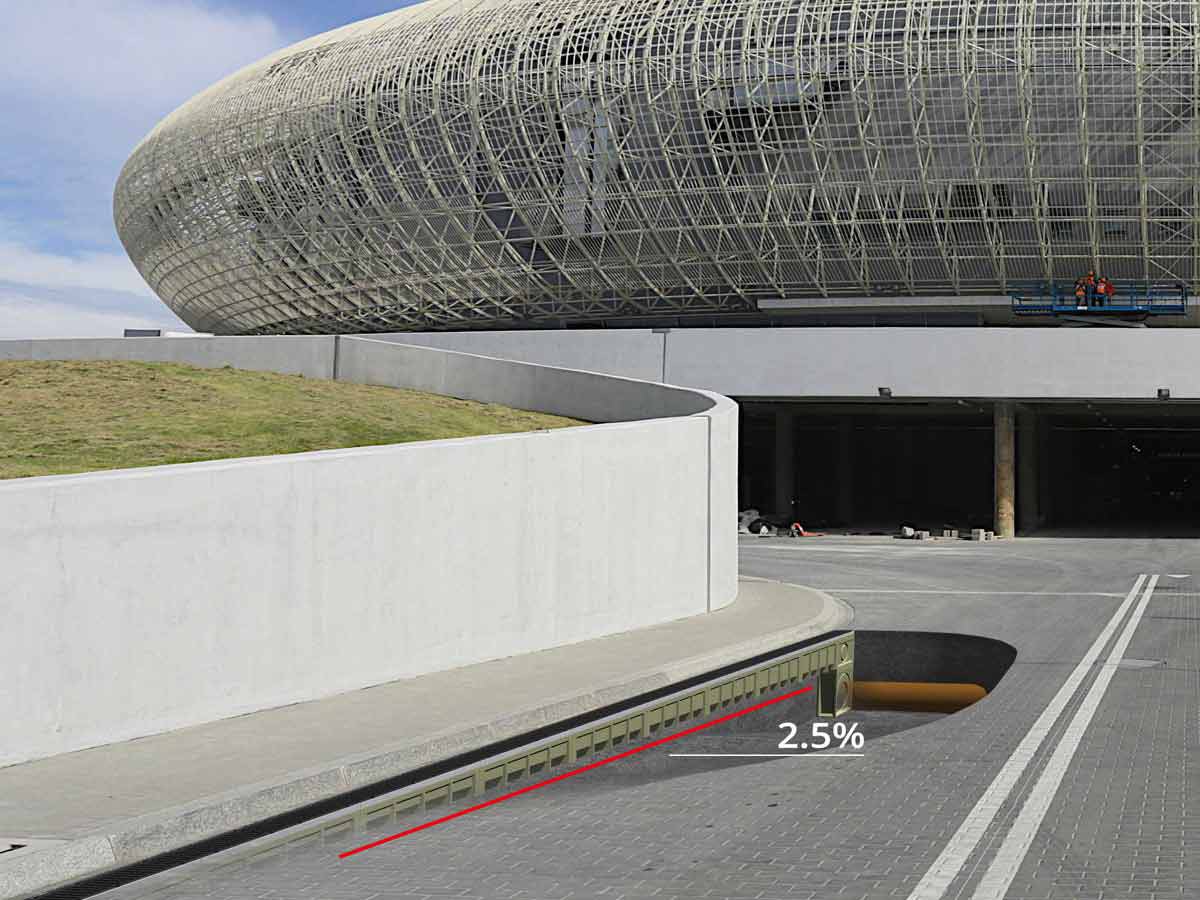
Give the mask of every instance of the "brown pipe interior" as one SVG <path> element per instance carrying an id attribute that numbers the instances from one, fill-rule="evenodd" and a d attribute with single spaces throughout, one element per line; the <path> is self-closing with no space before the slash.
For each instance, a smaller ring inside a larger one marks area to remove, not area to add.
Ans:
<path id="1" fill-rule="evenodd" d="M 969 706 L 986 696 L 987 692 L 980 684 L 968 683 L 877 681 L 854 681 L 853 708 L 861 709 L 954 713 Z"/>

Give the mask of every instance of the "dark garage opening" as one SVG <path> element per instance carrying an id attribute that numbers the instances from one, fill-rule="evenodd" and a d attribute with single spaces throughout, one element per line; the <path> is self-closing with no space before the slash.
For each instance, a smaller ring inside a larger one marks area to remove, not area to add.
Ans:
<path id="1" fill-rule="evenodd" d="M 787 515 L 810 528 L 840 528 L 856 530 L 892 530 L 900 524 L 930 523 L 928 527 L 992 527 L 992 415 L 990 407 L 967 404 L 802 404 L 773 405 L 747 403 L 742 406 L 740 507 Z M 778 509 L 780 487 L 776 467 L 776 414 L 793 415 L 792 463 L 794 487 L 790 509 Z"/>
<path id="2" fill-rule="evenodd" d="M 1083 404 L 1040 409 L 1037 424 L 1046 435 L 1039 449 L 1044 467 L 1040 483 L 1043 527 L 1096 530 L 1130 534 L 1190 533 L 1200 529 L 1200 408 L 1189 404 L 1162 403 L 1155 405 Z"/>
<path id="3" fill-rule="evenodd" d="M 926 403 L 894 401 L 856 403 L 782 403 L 744 400 L 741 405 L 739 506 L 799 521 L 808 529 L 892 532 L 902 524 L 936 531 L 942 528 L 993 528 L 993 411 L 990 403 L 968 400 Z M 1082 402 L 1017 404 L 1016 479 L 1018 533 L 1079 533 L 1139 536 L 1200 533 L 1200 405 L 1170 401 L 1129 404 Z M 779 433 L 791 421 L 790 441 Z"/>

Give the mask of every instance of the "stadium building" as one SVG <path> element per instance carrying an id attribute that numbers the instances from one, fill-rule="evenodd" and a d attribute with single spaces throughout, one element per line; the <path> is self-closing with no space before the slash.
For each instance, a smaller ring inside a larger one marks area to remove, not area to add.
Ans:
<path id="1" fill-rule="evenodd" d="M 1187 298 L 1200 273 L 1200 7 L 1186 2 L 1049 0 L 674 1 L 436 0 L 348 26 L 293 46 L 222 81 L 169 116 L 135 149 L 116 186 L 115 219 L 124 246 L 151 287 L 195 330 L 223 334 L 410 332 L 463 349 L 695 383 L 743 400 L 743 502 L 818 524 L 991 524 L 1010 533 L 1021 480 L 1024 527 L 1096 525 L 1113 521 L 1191 522 L 1200 494 L 1185 471 L 1200 452 L 1190 370 L 1171 366 L 1194 354 L 1160 326 L 1197 324 Z M 1075 280 L 1091 270 L 1112 279 L 1113 292 L 1075 296 Z M 944 354 L 972 341 L 960 364 L 991 379 L 958 378 Z M 916 367 L 939 370 L 942 378 L 905 387 Z M 897 341 L 892 330 L 859 326 L 928 326 Z"/>

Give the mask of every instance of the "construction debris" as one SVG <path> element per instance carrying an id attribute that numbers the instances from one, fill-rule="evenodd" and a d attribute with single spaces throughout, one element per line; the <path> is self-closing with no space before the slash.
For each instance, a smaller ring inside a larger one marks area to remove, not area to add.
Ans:
<path id="1" fill-rule="evenodd" d="M 751 508 L 739 512 L 738 517 L 738 532 L 745 534 L 752 533 L 750 527 L 752 523 L 761 518 L 761 512 L 757 509 Z"/>

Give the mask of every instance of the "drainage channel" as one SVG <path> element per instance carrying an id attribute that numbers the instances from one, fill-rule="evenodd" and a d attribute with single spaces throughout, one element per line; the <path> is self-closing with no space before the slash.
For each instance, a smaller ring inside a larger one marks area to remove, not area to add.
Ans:
<path id="1" fill-rule="evenodd" d="M 32 896 L 27 900 L 79 900 L 221 854 L 220 866 L 231 865 L 304 843 L 338 837 L 402 816 L 442 809 L 465 799 L 503 788 L 528 776 L 565 771 L 573 763 L 585 763 L 611 751 L 668 734 L 678 727 L 815 680 L 817 715 L 838 716 L 850 709 L 854 678 L 855 632 L 839 630 L 774 650 L 484 747 L 339 795 L 115 869 Z"/>

